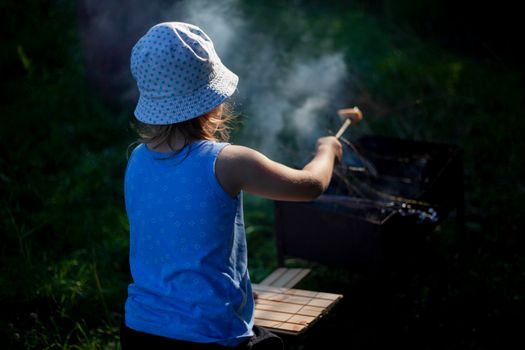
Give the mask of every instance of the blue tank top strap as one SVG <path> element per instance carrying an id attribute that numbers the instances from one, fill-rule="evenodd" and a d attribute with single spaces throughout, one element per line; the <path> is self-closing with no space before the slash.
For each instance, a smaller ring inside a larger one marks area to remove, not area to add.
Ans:
<path id="1" fill-rule="evenodd" d="M 235 200 L 236 198 L 230 196 L 224 189 L 220 184 L 216 175 L 216 162 L 219 154 L 224 148 L 231 144 L 224 142 L 220 143 L 215 143 L 211 144 L 210 158 L 208 162 L 207 167 L 208 180 L 210 185 L 214 191 L 217 196 L 221 199 L 227 201 Z"/>

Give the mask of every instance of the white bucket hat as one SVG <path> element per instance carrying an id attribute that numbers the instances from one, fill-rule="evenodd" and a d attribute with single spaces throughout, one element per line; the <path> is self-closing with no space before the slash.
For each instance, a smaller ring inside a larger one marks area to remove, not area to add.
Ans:
<path id="1" fill-rule="evenodd" d="M 168 22 L 155 25 L 136 43 L 132 50 L 131 61 L 131 72 L 137 83 L 140 95 L 134 114 L 139 121 L 150 124 L 162 125 L 182 122 L 202 115 L 212 110 L 233 94 L 238 82 L 238 77 L 226 67 L 222 63 L 215 50 L 211 39 L 198 27 L 190 24 L 179 22 Z"/>

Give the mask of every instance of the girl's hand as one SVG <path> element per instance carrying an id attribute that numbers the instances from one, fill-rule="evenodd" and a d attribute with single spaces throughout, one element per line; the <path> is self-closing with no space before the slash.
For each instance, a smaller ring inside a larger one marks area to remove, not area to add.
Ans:
<path id="1" fill-rule="evenodd" d="M 342 158 L 342 151 L 343 153 L 342 145 L 338 139 L 336 137 L 332 136 L 328 136 L 326 137 L 322 137 L 317 140 L 316 148 L 317 146 L 317 152 L 320 152 L 323 148 L 327 148 L 331 150 L 333 153 L 336 160 L 336 162 L 340 162 Z"/>

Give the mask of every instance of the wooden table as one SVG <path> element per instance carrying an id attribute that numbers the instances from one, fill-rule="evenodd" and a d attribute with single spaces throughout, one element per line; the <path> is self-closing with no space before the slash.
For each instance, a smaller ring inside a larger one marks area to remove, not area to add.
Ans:
<path id="1" fill-rule="evenodd" d="M 253 289 L 258 295 L 255 307 L 255 325 L 263 327 L 278 333 L 283 333 L 296 335 L 302 333 L 329 311 L 342 297 L 342 295 L 289 288 L 282 288 L 260 284 L 253 284 Z"/>

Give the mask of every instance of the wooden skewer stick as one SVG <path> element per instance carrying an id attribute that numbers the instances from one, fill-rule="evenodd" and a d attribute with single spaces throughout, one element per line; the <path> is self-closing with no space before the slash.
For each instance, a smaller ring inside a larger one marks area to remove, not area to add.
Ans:
<path id="1" fill-rule="evenodd" d="M 351 124 L 352 122 L 350 118 L 345 119 L 345 120 L 340 128 L 336 134 L 335 136 L 338 140 L 341 137 L 346 130 Z"/>
<path id="2" fill-rule="evenodd" d="M 362 113 L 357 106 L 352 108 L 340 109 L 337 112 L 340 117 L 345 118 L 345 120 L 336 134 L 335 137 L 339 139 L 350 125 L 354 122 L 357 122 L 363 119 Z"/>

